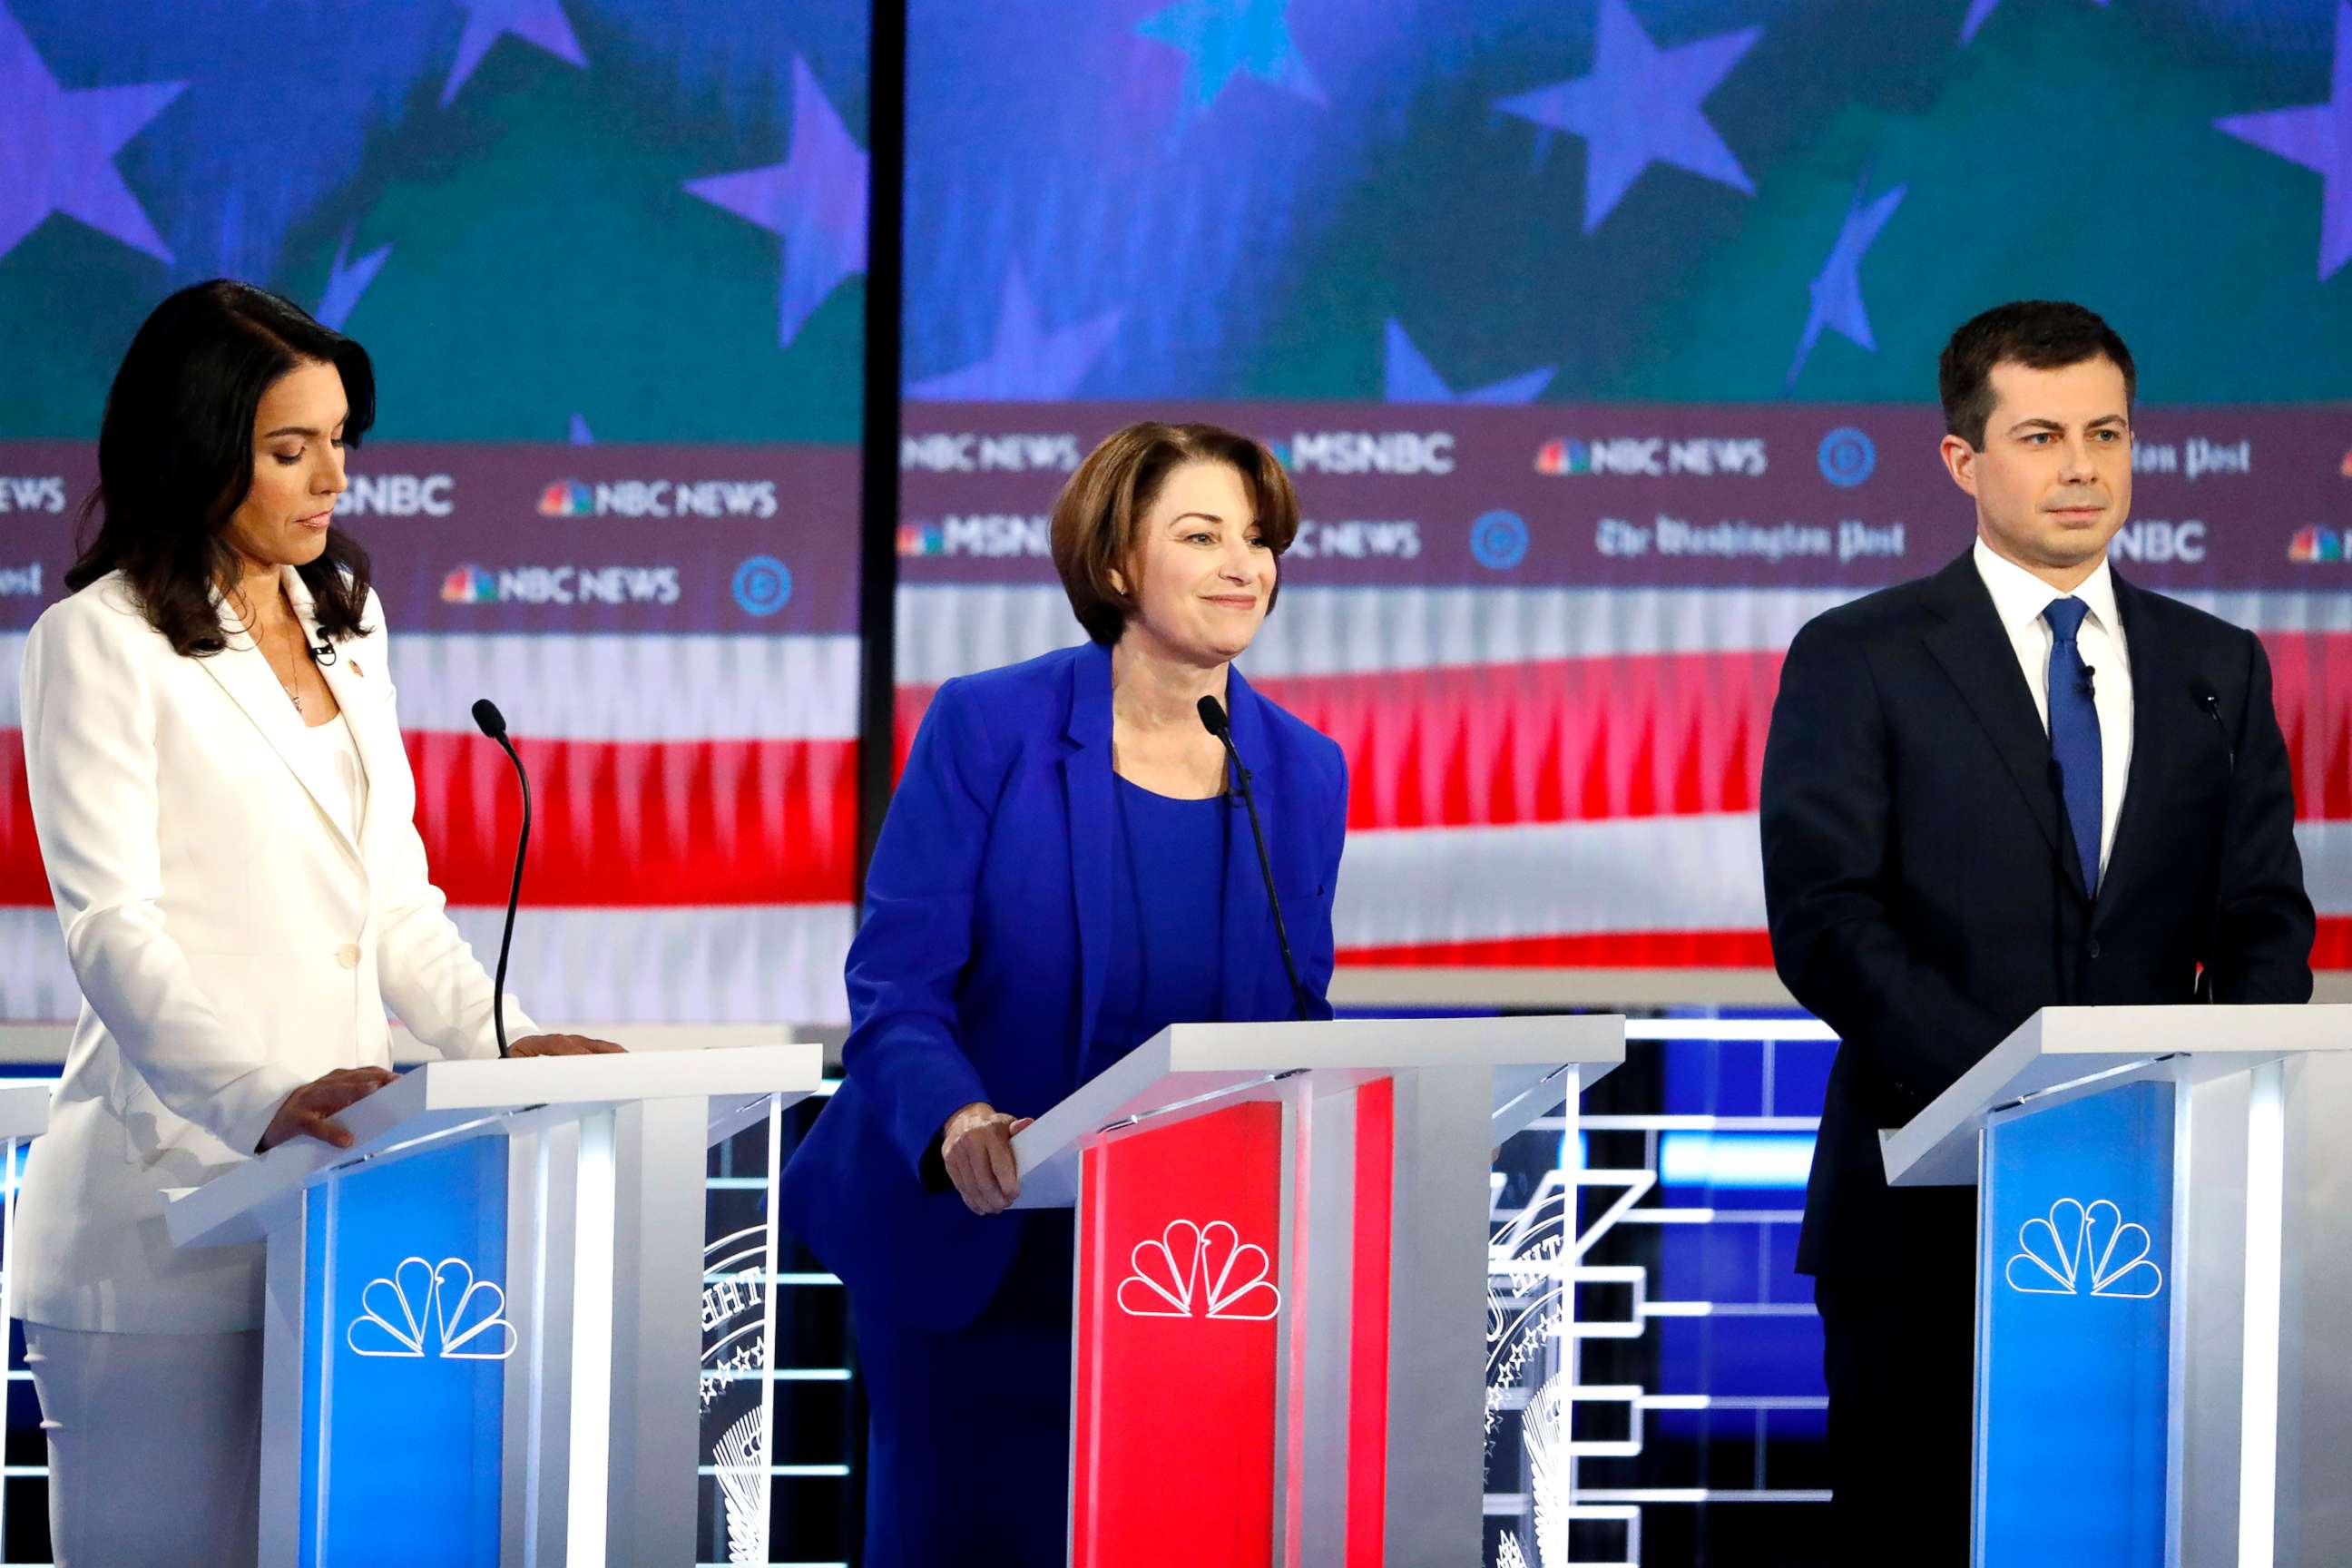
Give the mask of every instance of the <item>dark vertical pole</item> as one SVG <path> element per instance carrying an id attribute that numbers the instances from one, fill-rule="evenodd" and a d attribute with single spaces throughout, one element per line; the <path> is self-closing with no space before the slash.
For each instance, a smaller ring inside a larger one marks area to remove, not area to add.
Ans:
<path id="1" fill-rule="evenodd" d="M 873 0 L 868 140 L 870 180 L 865 348 L 860 572 L 861 689 L 858 878 L 860 901 L 866 865 L 891 793 L 895 751 L 894 645 L 899 467 L 907 17 L 907 0 Z"/>
<path id="2" fill-rule="evenodd" d="M 862 909 L 866 871 L 892 791 L 895 752 L 895 614 L 898 566 L 896 538 L 898 509 L 908 0 L 872 0 L 868 118 L 869 215 L 866 300 L 860 537 L 861 704 L 859 733 L 859 812 L 856 900 Z M 845 1310 L 841 1327 L 845 1360 L 853 1373 L 843 1402 L 844 1443 L 851 1473 L 842 1495 L 842 1539 L 848 1562 L 865 1558 L 867 1409 L 854 1330 Z"/>

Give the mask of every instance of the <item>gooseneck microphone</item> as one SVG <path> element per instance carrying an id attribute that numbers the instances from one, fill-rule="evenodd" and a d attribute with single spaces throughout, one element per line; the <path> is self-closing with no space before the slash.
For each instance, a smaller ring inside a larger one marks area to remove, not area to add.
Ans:
<path id="1" fill-rule="evenodd" d="M 1307 997 L 1298 978 L 1251 787 L 1251 774 L 1242 763 L 1231 735 L 1227 714 L 1216 697 L 1204 695 L 1198 700 L 1197 710 L 1205 728 L 1221 742 L 1246 811 L 1258 861 L 1267 894 L 1277 941 L 1293 997 L 1295 1015 L 1301 1021 L 1310 1016 Z"/>
<path id="2" fill-rule="evenodd" d="M 511 887 L 494 976 L 494 1026 L 500 1059 L 509 1057 L 509 1047 L 503 1014 L 503 994 L 511 939 L 517 914 L 530 824 L 531 809 L 527 773 L 509 738 L 506 721 L 497 706 L 486 698 L 473 703 L 471 713 L 479 730 L 503 750 L 512 763 L 521 791 L 522 813 Z"/>
<path id="3" fill-rule="evenodd" d="M 2190 696 L 2200 710 L 2211 719 L 2223 745 L 2230 783 L 2234 786 L 2234 748 L 2226 721 L 2220 711 L 2219 695 L 2210 682 L 2200 678 L 2190 682 Z M 2216 942 L 2221 919 L 2219 886 L 2207 911 L 2205 943 L 2209 962 L 2200 967 L 2194 992 L 2198 1001 L 2210 1004 L 2214 1001 L 2215 976 L 2210 962 Z M 2225 805 L 2217 839 L 2217 860 L 2226 860 L 2227 846 L 2228 809 Z"/>

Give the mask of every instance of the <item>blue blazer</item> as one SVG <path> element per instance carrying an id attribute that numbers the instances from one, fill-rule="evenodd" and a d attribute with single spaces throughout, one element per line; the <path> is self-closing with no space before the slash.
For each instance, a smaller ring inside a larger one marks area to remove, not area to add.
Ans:
<path id="1" fill-rule="evenodd" d="M 866 916 L 846 960 L 852 1028 L 845 1046 L 845 1079 L 790 1161 L 782 1181 L 781 1215 L 858 1298 L 858 1310 L 915 1328 L 950 1331 L 974 1319 L 999 1287 L 1030 1214 L 973 1216 L 953 1192 L 926 1190 L 919 1166 L 950 1114 L 977 1100 L 1015 1115 L 1040 1115 L 1108 1065 L 1088 1052 L 1108 973 L 1113 842 L 1110 652 L 1092 643 L 943 684 L 921 723 L 867 872 Z M 1335 957 L 1330 907 L 1343 844 L 1349 788 L 1338 744 L 1254 692 L 1235 669 L 1227 681 L 1232 735 L 1253 784 L 1300 980 L 1321 1017 Z M 1223 884 L 1223 1020 L 1280 1020 L 1294 1011 L 1250 832 L 1236 799 Z"/>

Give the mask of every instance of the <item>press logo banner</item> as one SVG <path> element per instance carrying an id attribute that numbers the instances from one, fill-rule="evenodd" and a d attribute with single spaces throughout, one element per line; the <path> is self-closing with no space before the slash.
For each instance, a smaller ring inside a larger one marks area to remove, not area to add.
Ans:
<path id="1" fill-rule="evenodd" d="M 2174 1085 L 2137 1083 L 1999 1123 L 1990 1132 L 1982 1201 L 1984 1249 L 1979 1260 L 1977 1528 L 1979 1568 L 2162 1568 L 2166 1552 L 2166 1481 L 2172 1289 Z"/>

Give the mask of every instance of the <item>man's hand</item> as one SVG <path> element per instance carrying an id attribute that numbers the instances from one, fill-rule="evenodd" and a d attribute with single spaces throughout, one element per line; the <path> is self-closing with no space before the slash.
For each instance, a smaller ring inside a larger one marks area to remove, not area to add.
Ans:
<path id="1" fill-rule="evenodd" d="M 621 1053 L 625 1048 L 614 1043 L 596 1038 L 566 1034 L 541 1034 L 509 1042 L 509 1057 L 515 1058 Z"/>
<path id="2" fill-rule="evenodd" d="M 354 1142 L 351 1131 L 334 1118 L 337 1113 L 394 1080 L 395 1075 L 387 1069 L 371 1067 L 334 1070 L 295 1089 L 281 1103 L 255 1148 L 262 1153 L 296 1136 L 310 1136 L 338 1149 L 349 1149 Z"/>
<path id="3" fill-rule="evenodd" d="M 1016 1118 L 996 1111 L 985 1102 L 973 1102 L 952 1114 L 943 1126 L 941 1152 L 945 1170 L 969 1210 L 984 1216 L 1005 1211 L 1019 1194 L 1020 1186 L 1012 1143 L 1013 1136 L 1031 1124 L 1034 1118 Z"/>

